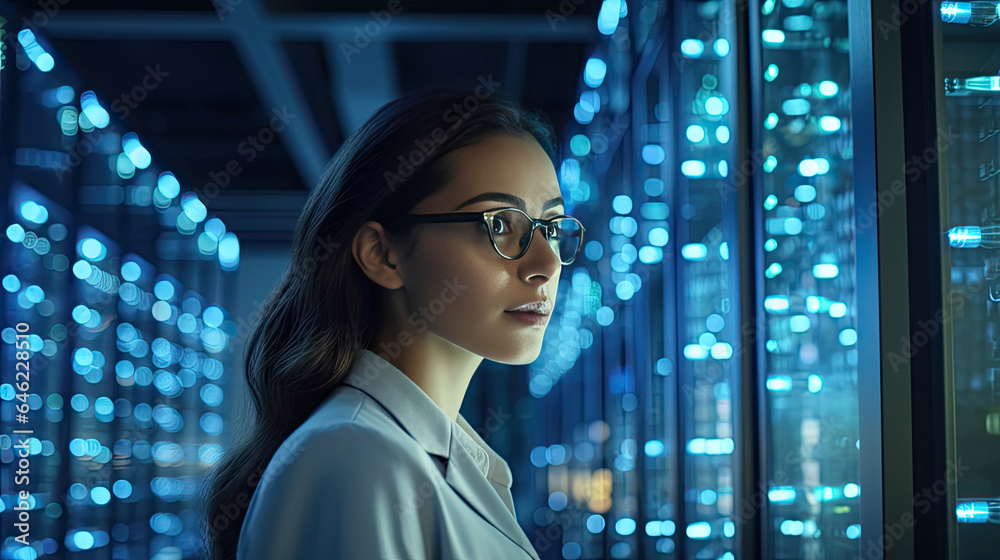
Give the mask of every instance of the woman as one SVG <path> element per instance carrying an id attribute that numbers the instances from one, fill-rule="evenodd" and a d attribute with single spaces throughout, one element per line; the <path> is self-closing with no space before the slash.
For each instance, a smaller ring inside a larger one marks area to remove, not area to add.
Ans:
<path id="1" fill-rule="evenodd" d="M 451 89 L 421 91 L 385 105 L 345 141 L 307 202 L 296 229 L 290 267 L 265 302 L 246 346 L 246 373 L 254 410 L 240 436 L 213 472 L 208 497 L 206 537 L 215 560 L 428 558 L 496 559 L 539 558 L 514 516 L 509 466 L 471 428 L 459 412 L 469 381 L 484 358 L 506 364 L 528 364 L 538 357 L 548 316 L 554 306 L 562 265 L 571 263 L 582 245 L 583 225 L 563 212 L 549 126 L 499 96 Z"/>

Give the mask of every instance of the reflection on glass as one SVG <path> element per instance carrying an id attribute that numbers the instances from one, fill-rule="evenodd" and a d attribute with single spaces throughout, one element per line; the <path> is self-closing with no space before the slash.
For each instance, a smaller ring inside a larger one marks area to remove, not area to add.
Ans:
<path id="1" fill-rule="evenodd" d="M 759 308 L 761 319 L 760 341 L 764 421 L 763 475 L 767 485 L 766 516 L 762 521 L 763 539 L 770 558 L 855 558 L 860 550 L 859 464 L 854 227 L 871 227 L 874 222 L 855 225 L 853 217 L 852 159 L 848 37 L 846 3 L 838 1 L 815 2 L 765 0 L 758 4 L 761 15 L 761 142 L 755 154 L 762 161 L 763 219 L 761 265 L 764 299 Z"/>
<path id="2" fill-rule="evenodd" d="M 945 432 L 954 435 L 948 466 L 955 465 L 956 508 L 951 519 L 956 527 L 958 559 L 994 557 L 1000 545 L 1000 479 L 995 465 L 1000 464 L 1000 344 L 998 337 L 1000 306 L 1000 219 L 997 208 L 1000 195 L 1000 134 L 998 128 L 1000 109 L 997 56 L 1000 52 L 993 29 L 969 28 L 986 26 L 997 20 L 997 2 L 946 2 L 941 5 L 942 31 L 941 69 L 946 83 L 937 93 L 943 96 L 944 124 L 935 141 L 946 167 L 946 181 L 941 183 L 947 198 L 947 212 L 942 215 L 943 265 L 950 268 L 950 294 L 943 294 L 943 301 L 950 303 L 952 359 L 948 367 L 953 381 L 954 408 L 953 429 Z"/>

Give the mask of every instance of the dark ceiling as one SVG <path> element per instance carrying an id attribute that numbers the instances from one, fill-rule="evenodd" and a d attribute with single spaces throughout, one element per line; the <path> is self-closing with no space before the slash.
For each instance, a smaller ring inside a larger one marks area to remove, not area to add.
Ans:
<path id="1" fill-rule="evenodd" d="M 456 0 L 340 0 L 332 3 L 315 0 L 285 0 L 146 1 L 130 3 L 74 0 L 61 7 L 36 30 L 109 104 L 138 88 L 151 70 L 161 72 L 164 78 L 127 112 L 126 125 L 136 132 L 162 167 L 172 170 L 186 188 L 203 187 L 235 158 L 242 168 L 211 207 L 236 229 L 258 228 L 264 239 L 269 230 L 282 239 L 292 229 L 296 209 L 346 135 L 361 125 L 373 109 L 408 91 L 433 86 L 475 86 L 482 75 L 502 83 L 501 90 L 531 108 L 540 108 L 559 134 L 571 115 L 589 46 L 599 37 L 595 24 L 600 0 L 475 2 Z M 267 138 L 270 118 L 281 110 L 295 117 L 248 162 L 248 136 Z M 274 224 L 242 212 L 268 197 L 285 197 L 273 206 L 290 208 L 283 216 L 273 215 Z M 39 8 L 37 2 L 21 3 L 27 14 Z"/>

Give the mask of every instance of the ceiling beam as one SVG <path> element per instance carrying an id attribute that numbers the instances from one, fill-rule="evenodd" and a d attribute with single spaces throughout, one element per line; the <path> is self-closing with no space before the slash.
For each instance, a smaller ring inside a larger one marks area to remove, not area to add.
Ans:
<path id="1" fill-rule="evenodd" d="M 395 67 L 395 59 L 392 44 L 384 42 L 373 42 L 361 49 L 344 49 L 340 44 L 329 41 L 323 41 L 327 62 L 330 68 L 331 79 L 330 90 L 344 137 L 360 127 L 376 109 L 398 97 L 399 90 Z"/>
<path id="2" fill-rule="evenodd" d="M 238 9 L 224 16 L 223 24 L 231 27 L 232 43 L 264 104 L 269 123 L 274 123 L 290 156 L 307 188 L 315 188 L 330 157 L 329 152 L 283 48 L 266 23 L 267 16 L 259 6 L 260 0 L 243 0 Z M 278 124 L 273 117 L 279 115 L 283 124 Z"/>
<path id="3" fill-rule="evenodd" d="M 599 36 L 593 16 L 567 16 L 564 21 L 549 21 L 545 14 L 523 15 L 407 14 L 396 15 L 383 26 L 369 14 L 318 13 L 289 15 L 264 13 L 258 19 L 262 29 L 271 37 L 280 40 L 323 40 L 354 43 L 355 39 L 376 42 L 400 41 L 457 42 L 500 42 L 587 43 Z M 224 14 L 221 24 L 217 15 L 201 13 L 90 11 L 85 13 L 65 10 L 49 20 L 45 29 L 52 37 L 62 39 L 120 39 L 163 40 L 228 39 L 231 32 L 224 23 L 247 8 L 251 0 L 244 0 L 231 11 Z M 372 35 L 365 32 L 366 27 L 378 33 Z"/>

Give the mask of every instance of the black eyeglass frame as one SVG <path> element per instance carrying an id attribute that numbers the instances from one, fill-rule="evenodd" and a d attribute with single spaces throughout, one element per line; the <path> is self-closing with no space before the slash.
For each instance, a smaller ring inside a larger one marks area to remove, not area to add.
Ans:
<path id="1" fill-rule="evenodd" d="M 462 212 L 431 214 L 407 214 L 399 216 L 388 221 L 393 228 L 401 228 L 418 223 L 446 223 L 477 222 L 482 221 L 486 226 L 492 244 L 496 252 L 502 257 L 508 260 L 516 260 L 524 256 L 530 247 L 534 237 L 534 230 L 539 227 L 544 227 L 543 234 L 548 242 L 551 239 L 546 228 L 557 220 L 564 219 L 570 219 L 577 223 L 580 229 L 580 238 L 575 255 L 564 263 L 560 255 L 560 262 L 564 265 L 572 264 L 582 248 L 586 229 L 578 219 L 567 215 L 560 215 L 547 219 L 534 219 L 521 209 L 514 207 L 506 207 L 479 212 Z M 492 220 L 498 213 L 509 210 L 517 211 L 522 214 L 532 222 L 528 243 L 516 257 L 508 257 L 501 252 L 496 243 L 492 229 Z"/>

